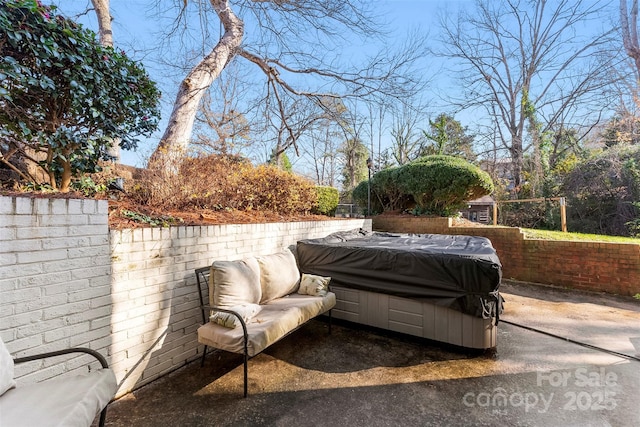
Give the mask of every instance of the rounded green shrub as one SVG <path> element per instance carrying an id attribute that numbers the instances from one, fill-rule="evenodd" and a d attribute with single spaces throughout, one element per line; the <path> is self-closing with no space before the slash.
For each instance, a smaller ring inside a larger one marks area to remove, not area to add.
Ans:
<path id="1" fill-rule="evenodd" d="M 461 158 L 441 155 L 421 157 L 399 168 L 397 174 L 397 181 L 400 192 L 413 198 L 416 204 L 416 213 L 449 216 L 454 214 L 464 207 L 467 201 L 492 193 L 494 189 L 493 183 L 489 175 L 476 166 Z"/>
<path id="2" fill-rule="evenodd" d="M 461 158 L 442 155 L 433 155 L 419 158 L 412 162 L 399 167 L 385 169 L 376 173 L 371 180 L 371 212 L 376 212 L 412 209 L 414 213 L 447 216 L 453 215 L 465 206 L 466 202 L 491 193 L 495 190 L 489 175 L 476 166 Z M 366 180 L 359 183 L 353 190 L 353 199 L 359 206 L 366 208 L 368 200 L 368 184 Z"/>
<path id="3" fill-rule="evenodd" d="M 317 205 L 314 209 L 314 212 L 320 214 L 330 216 L 334 216 L 339 200 L 339 193 L 338 189 L 333 187 L 327 186 L 316 186 L 317 200 Z"/>

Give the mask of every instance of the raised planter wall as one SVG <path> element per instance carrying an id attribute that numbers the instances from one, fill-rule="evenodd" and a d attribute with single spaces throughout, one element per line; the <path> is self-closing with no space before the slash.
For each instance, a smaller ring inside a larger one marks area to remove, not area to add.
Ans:
<path id="1" fill-rule="evenodd" d="M 561 286 L 584 290 L 613 293 L 623 295 L 634 295 L 640 292 L 640 244 L 570 241 L 556 241 L 527 239 L 519 228 L 497 226 L 467 227 L 453 227 L 451 218 L 433 218 L 390 216 L 373 216 L 373 230 L 380 231 L 411 233 L 442 234 L 483 236 L 489 238 L 497 252 L 503 266 L 503 277 L 507 279 Z"/>
<path id="2" fill-rule="evenodd" d="M 202 320 L 193 269 L 210 264 L 214 260 L 237 259 L 249 254 L 268 254 L 293 245 L 300 239 L 322 237 L 334 232 L 360 228 L 371 230 L 371 220 L 351 219 L 311 222 L 202 226 L 196 227 L 146 228 L 112 231 L 108 227 L 108 206 L 106 201 L 67 199 L 46 199 L 0 196 L 0 336 L 14 357 L 71 347 L 87 347 L 97 350 L 106 356 L 120 383 L 118 396 L 167 373 L 198 357 L 203 349 L 197 342 L 196 330 Z M 60 360 L 17 365 L 16 376 L 21 384 L 40 381 L 68 372 L 87 369 L 80 357 Z"/>

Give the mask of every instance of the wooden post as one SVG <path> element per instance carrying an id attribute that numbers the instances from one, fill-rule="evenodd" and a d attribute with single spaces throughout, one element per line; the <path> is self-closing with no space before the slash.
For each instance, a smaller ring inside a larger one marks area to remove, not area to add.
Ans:
<path id="1" fill-rule="evenodd" d="M 494 201 L 493 204 L 493 225 L 496 226 L 497 226 L 497 219 L 498 209 L 497 202 Z"/>
<path id="2" fill-rule="evenodd" d="M 561 222 L 562 232 L 567 232 L 566 213 L 566 202 L 565 197 L 561 197 L 560 200 L 560 206 Z"/>

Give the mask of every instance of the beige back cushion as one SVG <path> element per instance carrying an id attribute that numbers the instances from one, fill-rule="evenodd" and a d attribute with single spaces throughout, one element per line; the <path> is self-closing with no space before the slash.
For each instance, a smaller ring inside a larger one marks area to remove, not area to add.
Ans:
<path id="1" fill-rule="evenodd" d="M 260 268 L 260 280 L 262 291 L 261 303 L 265 303 L 292 293 L 298 289 L 300 278 L 300 273 L 297 266 L 295 257 L 291 251 L 287 249 L 279 253 L 263 256 L 257 258 Z"/>
<path id="2" fill-rule="evenodd" d="M 242 260 L 230 261 L 216 261 L 212 264 L 211 269 L 209 288 L 210 292 L 210 304 L 217 307 L 226 308 L 244 304 L 259 304 L 262 296 L 260 280 L 260 268 L 255 258 L 251 257 Z"/>

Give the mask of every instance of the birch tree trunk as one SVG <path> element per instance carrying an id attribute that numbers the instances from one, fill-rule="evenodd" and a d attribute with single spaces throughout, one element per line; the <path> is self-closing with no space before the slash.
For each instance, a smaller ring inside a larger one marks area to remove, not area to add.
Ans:
<path id="1" fill-rule="evenodd" d="M 174 104 L 167 128 L 149 162 L 148 167 L 152 169 L 160 170 L 170 174 L 177 172 L 190 141 L 197 111 L 202 97 L 213 82 L 238 52 L 243 39 L 244 31 L 244 23 L 232 11 L 227 0 L 209 0 L 224 27 L 224 33 L 220 40 L 209 54 L 202 59 L 189 73 L 181 83 Z"/>
<path id="2" fill-rule="evenodd" d="M 99 40 L 101 45 L 112 47 L 113 45 L 113 35 L 112 31 L 110 9 L 109 0 L 91 0 L 98 20 L 99 32 Z"/>
<path id="3" fill-rule="evenodd" d="M 100 45 L 108 47 L 113 47 L 114 44 L 113 39 L 113 35 L 111 22 L 112 20 L 110 12 L 110 0 L 91 0 L 98 20 L 98 30 Z M 120 138 L 111 139 L 111 144 L 107 153 L 114 158 L 114 163 L 120 163 Z"/>

